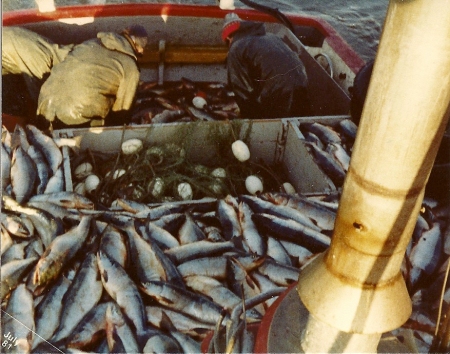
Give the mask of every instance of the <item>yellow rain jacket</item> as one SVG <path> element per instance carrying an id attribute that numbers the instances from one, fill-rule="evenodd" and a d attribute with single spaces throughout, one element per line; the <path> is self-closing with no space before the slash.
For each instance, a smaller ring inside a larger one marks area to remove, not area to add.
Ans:
<path id="1" fill-rule="evenodd" d="M 49 39 L 25 28 L 17 27 L 4 27 L 2 34 L 2 75 L 22 75 L 32 99 L 37 102 L 39 94 L 40 87 L 48 76 L 52 67 L 62 61 L 73 47 L 73 45 L 59 45 L 54 43 Z"/>
<path id="2" fill-rule="evenodd" d="M 96 39 L 89 40 L 75 46 L 65 60 L 53 68 L 51 74 L 42 87 L 38 102 L 37 114 L 44 117 L 48 121 L 53 122 L 56 117 L 66 125 L 80 125 L 88 122 L 92 125 L 104 125 L 104 120 L 111 111 L 116 112 L 129 110 L 133 102 L 139 80 L 139 70 L 137 64 L 137 58 L 129 41 L 122 35 L 111 32 L 99 32 Z"/>

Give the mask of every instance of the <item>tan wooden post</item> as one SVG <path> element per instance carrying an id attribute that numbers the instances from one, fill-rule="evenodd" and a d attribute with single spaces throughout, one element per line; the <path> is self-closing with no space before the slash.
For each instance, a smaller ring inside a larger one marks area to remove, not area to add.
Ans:
<path id="1" fill-rule="evenodd" d="M 301 300 L 310 313 L 302 341 L 302 350 L 306 352 L 375 352 L 382 333 L 400 327 L 411 314 L 411 303 L 400 269 L 407 245 L 410 240 L 422 202 L 424 191 L 449 115 L 450 89 L 450 0 L 391 0 L 388 9 L 365 105 L 341 199 L 332 240 L 331 247 L 302 271 L 299 278 L 298 292 Z"/>

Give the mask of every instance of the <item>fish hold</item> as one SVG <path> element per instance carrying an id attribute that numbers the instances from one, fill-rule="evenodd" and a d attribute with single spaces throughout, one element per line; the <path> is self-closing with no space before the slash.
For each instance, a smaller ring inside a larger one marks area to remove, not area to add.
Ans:
<path id="1" fill-rule="evenodd" d="M 257 225 L 272 234 L 277 236 L 281 239 L 291 241 L 300 245 L 315 253 L 322 252 L 326 250 L 331 243 L 331 239 L 317 231 L 292 220 L 278 218 L 268 214 L 253 214 L 252 218 Z"/>

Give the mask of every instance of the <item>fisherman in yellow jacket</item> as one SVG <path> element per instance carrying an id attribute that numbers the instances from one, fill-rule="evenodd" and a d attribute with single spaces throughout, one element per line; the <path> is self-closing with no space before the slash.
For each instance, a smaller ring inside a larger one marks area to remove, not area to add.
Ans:
<path id="1" fill-rule="evenodd" d="M 110 32 L 99 32 L 96 38 L 84 42 L 75 46 L 64 61 L 53 67 L 51 74 L 42 87 L 38 102 L 37 116 L 43 123 L 50 124 L 54 130 L 69 127 L 81 127 L 111 125 L 114 120 L 121 125 L 120 120 L 126 118 L 127 111 L 131 108 L 139 81 L 140 74 L 137 64 L 137 57 L 142 55 L 148 40 L 147 33 L 143 26 L 135 25 L 124 30 L 120 33 Z"/>
<path id="2" fill-rule="evenodd" d="M 27 92 L 11 92 L 17 87 L 23 87 L 23 83 L 17 84 L 23 79 L 25 86 L 33 105 L 37 104 L 40 88 L 49 75 L 52 67 L 62 61 L 72 49 L 74 45 L 60 45 L 53 42 L 49 39 L 33 31 L 19 27 L 4 27 L 2 33 L 2 77 L 4 86 L 2 91 L 9 91 L 8 95 L 15 95 L 21 98 L 21 102 L 16 103 L 23 105 Z"/>

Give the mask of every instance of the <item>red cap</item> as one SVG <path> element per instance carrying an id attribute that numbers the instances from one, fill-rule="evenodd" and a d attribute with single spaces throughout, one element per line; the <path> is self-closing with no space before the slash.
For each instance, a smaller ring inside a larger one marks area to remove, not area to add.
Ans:
<path id="1" fill-rule="evenodd" d="M 230 35 L 239 29 L 241 20 L 237 14 L 233 13 L 228 13 L 225 17 L 222 32 L 222 40 L 225 42 L 228 36 Z"/>

